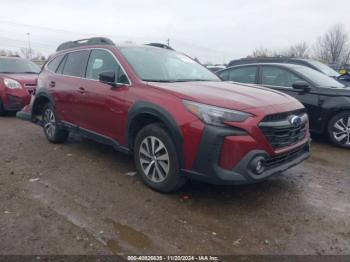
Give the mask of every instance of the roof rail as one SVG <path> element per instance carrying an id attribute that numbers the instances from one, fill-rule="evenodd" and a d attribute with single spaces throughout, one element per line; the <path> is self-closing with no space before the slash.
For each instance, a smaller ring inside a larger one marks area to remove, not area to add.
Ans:
<path id="1" fill-rule="evenodd" d="M 161 48 L 175 51 L 173 48 L 167 45 L 160 43 L 150 43 L 145 45 Z"/>
<path id="2" fill-rule="evenodd" d="M 57 50 L 55 51 L 60 51 L 76 47 L 94 45 L 115 45 L 113 41 L 107 38 L 101 37 L 93 37 L 95 38 L 82 39 L 74 41 L 71 41 L 65 42 L 58 46 Z"/>

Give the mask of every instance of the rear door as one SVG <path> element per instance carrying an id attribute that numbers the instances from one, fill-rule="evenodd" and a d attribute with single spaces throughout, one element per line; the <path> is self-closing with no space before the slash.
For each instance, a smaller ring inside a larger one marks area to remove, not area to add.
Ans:
<path id="1" fill-rule="evenodd" d="M 259 84 L 265 87 L 271 88 L 285 93 L 292 96 L 298 100 L 304 105 L 307 110 L 309 114 L 310 119 L 310 123 L 313 129 L 317 129 L 318 121 L 317 121 L 320 116 L 319 99 L 319 95 L 315 92 L 315 87 L 312 87 L 312 84 L 303 78 L 299 75 L 286 68 L 271 65 L 264 65 L 260 67 L 260 74 Z M 291 86 L 297 81 L 304 81 L 309 83 L 312 89 L 308 92 L 297 90 Z"/>
<path id="2" fill-rule="evenodd" d="M 58 112 L 61 119 L 75 125 L 81 126 L 82 114 L 79 110 L 77 106 L 77 100 L 81 92 L 80 88 L 82 84 L 82 77 L 84 76 L 89 55 L 90 51 L 88 50 L 82 50 L 80 51 L 76 51 L 66 54 L 64 59 L 59 66 L 56 72 L 57 73 L 55 79 L 52 79 L 49 84 L 54 91 L 54 95 L 56 110 Z"/>

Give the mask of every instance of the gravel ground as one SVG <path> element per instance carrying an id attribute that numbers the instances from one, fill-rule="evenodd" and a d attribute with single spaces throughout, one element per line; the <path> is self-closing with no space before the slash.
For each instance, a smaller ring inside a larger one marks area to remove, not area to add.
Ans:
<path id="1" fill-rule="evenodd" d="M 215 186 L 192 182 L 175 194 L 163 195 L 146 188 L 133 173 L 135 169 L 131 158 L 116 152 L 111 148 L 85 139 L 73 137 L 64 145 L 54 145 L 47 142 L 40 127 L 18 120 L 13 116 L 0 118 L 0 254 L 190 254 L 350 254 L 350 151 L 332 147 L 320 138 L 313 142 L 313 155 L 308 161 L 286 172 L 284 176 L 277 177 L 261 184 L 241 186 Z"/>

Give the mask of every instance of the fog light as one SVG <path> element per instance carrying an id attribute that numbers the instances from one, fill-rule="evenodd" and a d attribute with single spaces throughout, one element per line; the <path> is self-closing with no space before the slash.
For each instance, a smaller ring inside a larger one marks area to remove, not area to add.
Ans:
<path id="1" fill-rule="evenodd" d="M 255 158 L 251 161 L 251 165 L 250 165 L 253 172 L 259 175 L 263 173 L 265 170 L 265 158 L 261 156 Z"/>

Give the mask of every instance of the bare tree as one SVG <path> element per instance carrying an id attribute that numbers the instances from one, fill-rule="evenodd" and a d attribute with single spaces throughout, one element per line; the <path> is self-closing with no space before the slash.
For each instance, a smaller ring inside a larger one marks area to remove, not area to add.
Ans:
<path id="1" fill-rule="evenodd" d="M 286 56 L 290 57 L 299 58 L 308 58 L 309 56 L 308 51 L 309 53 L 309 47 L 307 43 L 305 42 L 301 42 L 294 45 L 293 45 L 285 52 Z"/>
<path id="2" fill-rule="evenodd" d="M 347 46 L 348 42 L 348 35 L 342 25 L 339 24 L 334 26 L 324 35 L 319 37 L 315 47 L 315 54 L 316 58 L 327 63 L 343 63 L 349 51 L 349 47 Z"/>
<path id="3" fill-rule="evenodd" d="M 261 48 L 254 49 L 251 55 L 247 56 L 250 57 L 259 58 L 259 57 L 261 58 L 266 57 L 270 57 L 274 55 L 272 51 L 266 48 L 260 47 Z"/>

